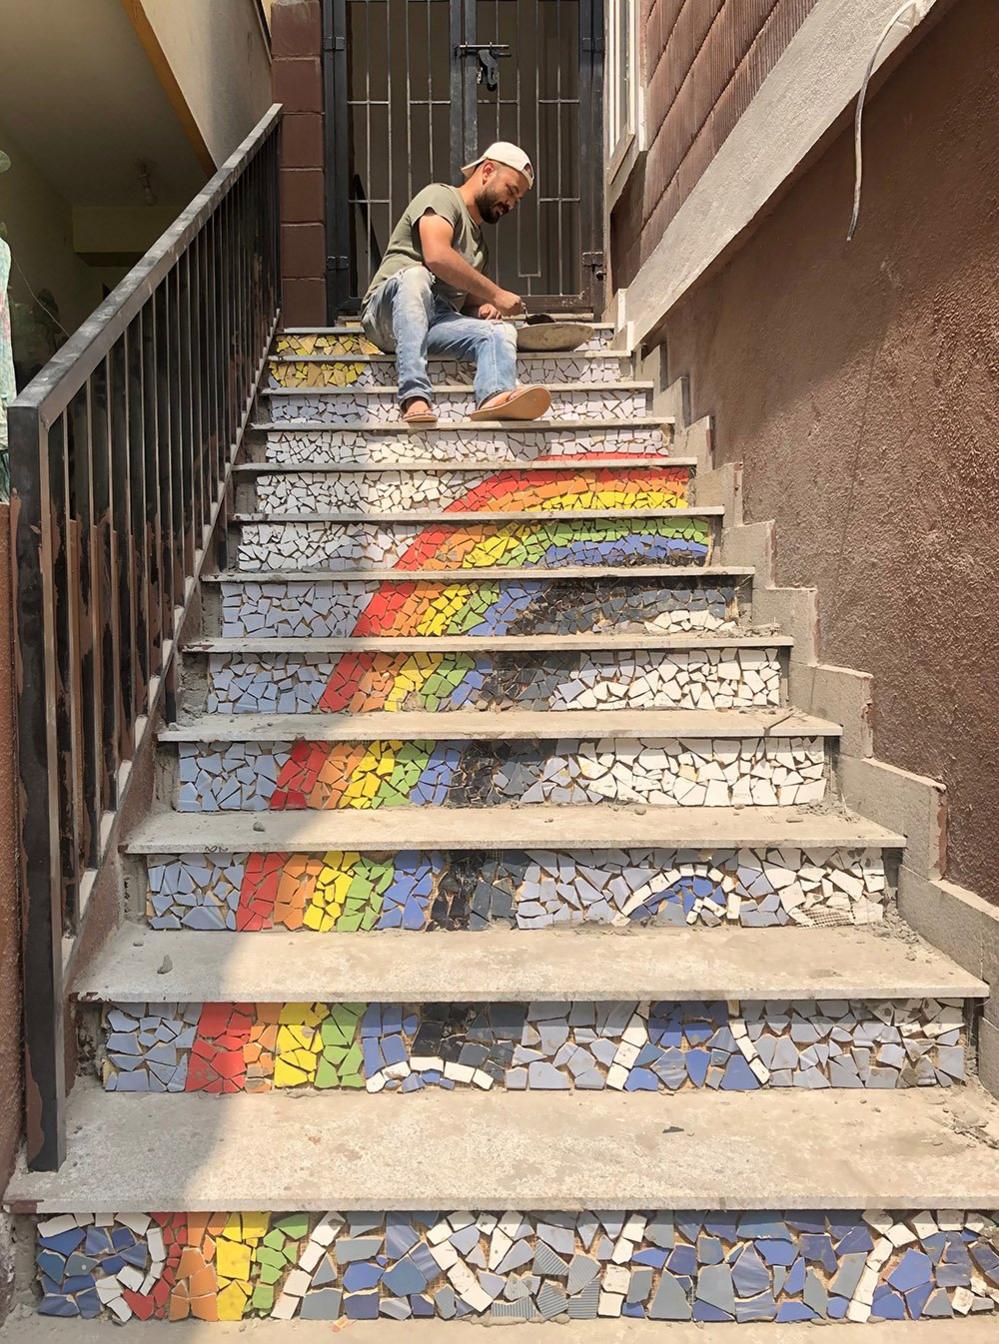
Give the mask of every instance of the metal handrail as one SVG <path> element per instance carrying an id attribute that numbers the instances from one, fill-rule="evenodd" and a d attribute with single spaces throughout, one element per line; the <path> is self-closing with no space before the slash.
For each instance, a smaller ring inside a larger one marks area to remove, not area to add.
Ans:
<path id="1" fill-rule="evenodd" d="M 175 714 L 175 641 L 202 562 L 212 538 L 223 560 L 230 473 L 279 311 L 278 133 L 281 110 L 276 104 L 134 269 L 8 408 L 18 697 L 19 861 L 24 979 L 27 1159 L 33 1169 L 56 1169 L 64 1157 L 67 1082 L 63 945 L 81 931 L 87 897 L 113 850 L 120 811 L 137 752 L 158 707 Z"/>

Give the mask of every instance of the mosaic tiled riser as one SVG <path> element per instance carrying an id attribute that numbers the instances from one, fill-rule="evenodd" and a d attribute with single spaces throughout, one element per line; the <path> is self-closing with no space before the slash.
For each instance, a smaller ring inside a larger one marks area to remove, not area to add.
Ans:
<path id="1" fill-rule="evenodd" d="M 517 1004 L 197 1003 L 109 1004 L 104 1012 L 102 1076 L 107 1091 L 235 1093 L 301 1088 L 415 1092 L 428 1087 L 522 1090 L 675 1091 L 700 1088 L 742 1092 L 768 1087 L 889 1089 L 951 1084 L 965 1080 L 962 1002 L 930 999 L 880 1002 L 590 1002 Z"/>
<path id="2" fill-rule="evenodd" d="M 220 633 L 225 637 L 258 636 L 324 637 L 515 634 L 624 633 L 672 633 L 733 631 L 748 604 L 748 594 L 730 585 L 715 586 L 709 579 L 643 579 L 640 570 L 627 577 L 560 578 L 556 570 L 537 579 L 476 578 L 472 571 L 453 582 L 401 577 L 388 581 L 286 581 L 222 583 Z"/>
<path id="3" fill-rule="evenodd" d="M 275 338 L 273 349 L 276 354 L 286 356 L 334 355 L 339 356 L 358 353 L 367 354 L 377 354 L 379 349 L 358 330 L 356 334 L 352 332 L 334 333 L 282 333 Z M 577 349 L 582 350 L 600 350 L 610 346 L 614 333 L 612 328 L 594 328 L 586 342 Z"/>
<path id="4" fill-rule="evenodd" d="M 335 809 L 403 806 L 481 806 L 519 801 L 525 804 L 639 803 L 669 806 L 789 806 L 823 800 L 826 770 L 822 739 L 769 738 L 698 740 L 687 743 L 671 739 L 534 742 L 452 741 L 298 742 L 285 746 L 260 742 L 199 744 L 179 742 L 177 804 L 180 811 Z"/>
<path id="5" fill-rule="evenodd" d="M 324 361 L 312 359 L 297 360 L 285 358 L 268 363 L 268 387 L 389 387 L 397 381 L 397 367 L 394 357 L 369 357 L 353 361 L 347 358 Z M 556 357 L 518 357 L 518 372 L 521 382 L 546 384 L 571 383 L 619 384 L 631 377 L 631 358 L 624 355 L 602 354 L 592 358 L 582 358 L 570 354 Z M 475 366 L 450 359 L 432 359 L 427 363 L 431 382 L 449 384 L 472 383 Z"/>
<path id="6" fill-rule="evenodd" d="M 399 407 L 394 391 L 337 391 L 324 397 L 321 393 L 295 393 L 273 392 L 262 399 L 272 423 L 299 421 L 343 424 L 360 421 L 395 422 L 399 420 Z M 546 421 L 588 419 L 624 420 L 647 417 L 650 413 L 649 395 L 644 391 L 625 390 L 608 385 L 601 388 L 572 390 L 557 385 L 552 388 L 552 405 L 542 418 Z M 458 391 L 439 389 L 435 396 L 435 404 L 442 421 L 466 419 L 477 408 L 471 389 Z"/>
<path id="7" fill-rule="evenodd" d="M 646 924 L 748 927 L 865 925 L 881 921 L 888 893 L 883 858 L 879 851 L 724 850 L 705 855 L 688 850 L 618 850 L 466 852 L 200 854 L 148 858 L 147 918 L 152 928 L 254 931 L 273 928 L 322 932 L 378 929 L 431 930 L 483 930 L 498 924 L 527 930 L 573 924 Z"/>
<path id="8" fill-rule="evenodd" d="M 582 466 L 571 469 L 517 469 L 505 471 L 392 471 L 335 473 L 302 471 L 291 474 L 262 474 L 254 478 L 251 507 L 261 512 L 307 513 L 311 511 L 370 510 L 382 512 L 442 508 L 480 511 L 638 509 L 684 508 L 688 502 L 688 469 L 668 466 L 594 468 Z"/>
<path id="9" fill-rule="evenodd" d="M 109 1317 L 118 1320 L 287 1320 L 462 1319 L 500 1322 L 629 1317 L 654 1321 L 747 1322 L 897 1321 L 959 1317 L 996 1311 L 999 1301 L 998 1211 L 733 1212 L 625 1211 L 520 1213 L 522 1212 L 117 1214 L 65 1215 L 39 1223 L 37 1257 L 42 1313 L 55 1316 Z"/>
<path id="10" fill-rule="evenodd" d="M 623 424 L 619 427 L 594 429 L 548 427 L 530 430 L 484 426 L 473 432 L 466 429 L 447 429 L 433 433 L 398 433 L 319 430 L 310 431 L 268 430 L 264 440 L 264 460 L 273 464 L 300 465 L 311 463 L 367 463 L 384 465 L 431 461 L 452 462 L 468 461 L 505 463 L 561 456 L 662 454 L 668 448 L 668 437 L 660 427 Z"/>
<path id="11" fill-rule="evenodd" d="M 777 650 L 711 649 L 693 652 L 660 652 L 474 653 L 352 654 L 331 658 L 284 655 L 213 656 L 209 661 L 207 709 L 211 712 L 244 713 L 359 712 L 389 710 L 525 709 L 586 710 L 605 708 L 699 708 L 766 707 L 780 704 L 781 672 Z"/>
<path id="12" fill-rule="evenodd" d="M 408 570 L 428 569 L 463 570 L 499 566 L 553 568 L 569 565 L 703 565 L 710 560 L 712 526 L 701 518 L 554 518 L 550 520 L 451 522 L 444 517 L 440 523 L 429 524 L 402 519 L 388 523 L 361 521 L 345 523 L 314 521 L 243 523 L 239 533 L 236 562 L 240 570 L 325 568 L 334 570 L 392 567 Z"/>

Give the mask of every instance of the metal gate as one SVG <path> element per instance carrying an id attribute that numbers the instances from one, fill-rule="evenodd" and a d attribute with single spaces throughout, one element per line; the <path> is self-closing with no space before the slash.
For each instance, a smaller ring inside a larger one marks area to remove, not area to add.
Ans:
<path id="1" fill-rule="evenodd" d="M 532 156 L 537 176 L 535 189 L 489 236 L 491 278 L 523 296 L 532 311 L 597 308 L 602 275 L 603 181 L 603 0 L 323 0 L 326 157 L 327 302 L 330 321 L 357 309 L 397 219 L 414 194 L 431 181 L 461 182 L 460 168 L 496 138 L 517 142 Z"/>

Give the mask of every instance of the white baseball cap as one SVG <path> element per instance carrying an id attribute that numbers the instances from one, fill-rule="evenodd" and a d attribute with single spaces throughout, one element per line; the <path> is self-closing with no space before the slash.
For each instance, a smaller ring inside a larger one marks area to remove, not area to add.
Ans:
<path id="1" fill-rule="evenodd" d="M 485 161 L 490 160 L 512 168 L 521 173 L 528 180 L 529 188 L 533 188 L 535 179 L 534 169 L 530 158 L 523 149 L 510 142 L 497 141 L 491 144 L 477 159 L 462 167 L 461 171 L 466 177 Z"/>

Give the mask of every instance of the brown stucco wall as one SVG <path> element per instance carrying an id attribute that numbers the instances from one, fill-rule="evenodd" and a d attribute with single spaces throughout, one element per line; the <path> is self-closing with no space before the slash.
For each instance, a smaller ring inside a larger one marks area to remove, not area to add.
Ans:
<path id="1" fill-rule="evenodd" d="M 15 760 L 13 716 L 12 612 L 9 555 L 9 505 L 0 503 L 0 856 L 0 1052 L 0 1193 L 10 1176 L 21 1133 L 21 1086 L 20 931 L 16 885 Z M 4 1316 L 10 1292 L 12 1268 L 9 1228 L 0 1214 L 0 1322 Z"/>
<path id="2" fill-rule="evenodd" d="M 642 0 L 640 51 L 647 129 L 648 151 L 631 176 L 612 213 L 612 266 L 614 285 L 626 287 L 658 241 L 814 5 L 816 0 Z"/>
<path id="3" fill-rule="evenodd" d="M 322 23 L 320 0 L 274 0 L 272 11 L 272 79 L 274 100 L 283 104 L 280 186 L 282 234 L 282 319 L 285 326 L 324 325 L 326 318 L 323 87 L 321 63 Z"/>
<path id="4" fill-rule="evenodd" d="M 949 789 L 951 877 L 999 904 L 999 881 L 991 845 L 999 829 L 999 688 L 995 652 L 999 628 L 999 587 L 995 572 L 999 525 L 999 105 L 999 7 L 994 0 L 961 0 L 900 66 L 867 109 L 861 230 L 852 244 L 844 242 L 853 193 L 852 141 L 848 129 L 795 186 L 728 265 L 676 309 L 665 327 L 669 376 L 690 373 L 693 415 L 714 415 L 719 459 L 744 462 L 747 517 L 777 521 L 779 582 L 819 587 L 822 660 L 874 673 L 876 755 L 900 767 L 942 779 Z"/>

